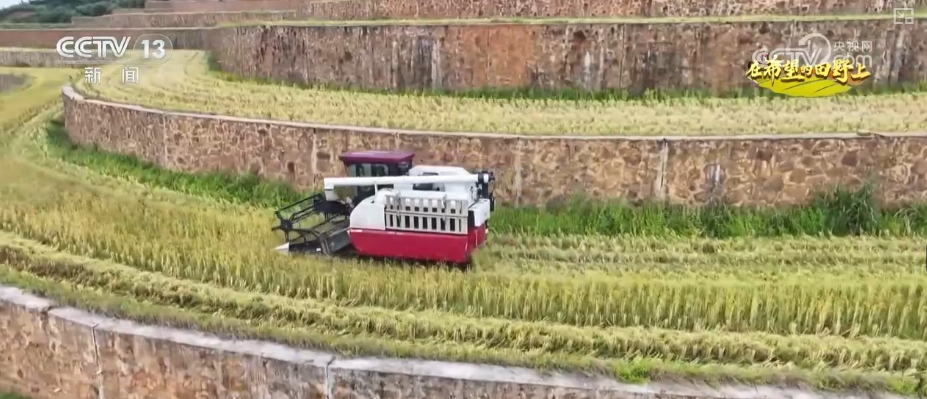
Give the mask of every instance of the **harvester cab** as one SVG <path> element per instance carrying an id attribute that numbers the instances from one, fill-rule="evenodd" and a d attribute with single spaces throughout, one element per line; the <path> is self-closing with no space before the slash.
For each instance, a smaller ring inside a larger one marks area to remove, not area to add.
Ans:
<path id="1" fill-rule="evenodd" d="M 333 255 L 352 252 L 367 256 L 455 262 L 466 262 L 474 249 L 485 241 L 489 216 L 494 208 L 492 190 L 493 174 L 486 171 L 471 173 L 460 167 L 412 165 L 413 152 L 361 151 L 341 155 L 348 177 L 324 178 L 324 191 L 282 208 L 274 213 L 280 223 L 272 229 L 284 231 L 287 243 L 277 247 L 278 251 Z"/>
<path id="2" fill-rule="evenodd" d="M 343 163 L 347 172 L 347 176 L 360 178 L 371 177 L 401 176 L 407 174 L 412 166 L 412 160 L 415 154 L 411 152 L 377 151 L 361 151 L 342 154 L 339 158 Z M 339 194 L 351 199 L 351 204 L 356 204 L 375 194 L 378 189 L 392 188 L 391 183 L 377 186 L 347 186 L 339 188 Z"/>
<path id="3" fill-rule="evenodd" d="M 349 225 L 349 217 L 354 205 L 375 194 L 377 189 L 393 187 L 389 185 L 376 186 L 367 185 L 363 186 L 341 186 L 337 190 L 338 201 L 327 200 L 325 192 L 313 195 L 279 209 L 274 213 L 280 223 L 272 230 L 284 231 L 287 243 L 277 247 L 277 251 L 318 253 L 332 255 L 349 248 L 350 242 L 347 232 Z M 360 151 L 341 154 L 339 158 L 344 165 L 349 177 L 375 177 L 398 176 L 406 174 L 411 167 L 414 153 L 390 151 Z"/>

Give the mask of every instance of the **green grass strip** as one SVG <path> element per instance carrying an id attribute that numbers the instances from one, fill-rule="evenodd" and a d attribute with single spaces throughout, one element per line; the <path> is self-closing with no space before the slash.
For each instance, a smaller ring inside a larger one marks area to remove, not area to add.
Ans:
<path id="1" fill-rule="evenodd" d="M 659 236 L 684 236 L 717 238 L 790 236 L 795 235 L 832 236 L 927 236 L 927 205 L 918 204 L 902 208 L 884 207 L 875 199 L 874 185 L 866 185 L 856 190 L 841 189 L 816 195 L 807 205 L 785 208 L 736 207 L 723 204 L 695 207 L 652 202 L 635 205 L 620 201 L 607 202 L 587 200 L 581 196 L 559 203 L 551 203 L 543 207 L 498 207 L 492 218 L 492 229 L 497 232 L 545 235 L 580 234 Z M 308 194 L 281 183 L 265 181 L 254 175 L 238 176 L 226 173 L 192 174 L 167 170 L 137 158 L 74 145 L 69 139 L 60 120 L 47 125 L 48 150 L 53 156 L 110 176 L 129 179 L 152 186 L 219 200 L 271 209 L 299 200 Z"/>

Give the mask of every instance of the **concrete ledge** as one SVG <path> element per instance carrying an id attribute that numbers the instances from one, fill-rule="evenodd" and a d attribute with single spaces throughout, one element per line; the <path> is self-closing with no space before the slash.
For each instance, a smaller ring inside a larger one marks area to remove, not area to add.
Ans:
<path id="1" fill-rule="evenodd" d="M 447 362 L 373 358 L 344 358 L 328 353 L 298 349 L 263 341 L 224 339 L 200 332 L 148 325 L 105 317 L 68 307 L 59 307 L 52 301 L 31 295 L 12 287 L 0 286 L 0 383 L 0 387 L 31 395 L 32 399 L 160 397 L 232 398 L 319 399 L 381 399 L 390 398 L 423 399 L 453 398 L 466 399 L 765 399 L 901 399 L 898 395 L 855 392 L 828 393 L 764 386 L 728 386 L 712 387 L 691 383 L 651 383 L 644 385 L 623 384 L 613 380 L 562 373 L 545 373 L 527 369 Z"/>
<path id="2" fill-rule="evenodd" d="M 927 133 L 764 136 L 710 137 L 592 137 L 509 135 L 415 131 L 287 122 L 155 110 L 137 106 L 85 99 L 68 86 L 62 89 L 67 130 L 76 144 L 97 145 L 103 150 L 132 155 L 173 170 L 195 172 L 221 170 L 233 173 L 254 173 L 266 179 L 284 181 L 301 188 L 316 188 L 324 177 L 344 175 L 337 156 L 344 151 L 364 149 L 402 149 L 415 151 L 418 164 L 450 164 L 495 171 L 497 178 L 495 192 L 499 201 L 517 205 L 538 204 L 564 200 L 580 191 L 593 198 L 666 201 L 698 206 L 721 200 L 738 205 L 773 206 L 806 203 L 812 194 L 838 186 L 853 187 L 868 181 L 877 185 L 877 194 L 887 205 L 927 201 Z"/>

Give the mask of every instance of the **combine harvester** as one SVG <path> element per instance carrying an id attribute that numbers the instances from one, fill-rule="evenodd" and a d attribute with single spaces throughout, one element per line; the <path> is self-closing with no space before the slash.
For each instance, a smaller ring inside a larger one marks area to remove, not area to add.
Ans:
<path id="1" fill-rule="evenodd" d="M 278 251 L 289 253 L 310 253 L 331 256 L 356 255 L 368 257 L 462 264 L 470 264 L 472 252 L 486 241 L 488 221 L 495 204 L 492 194 L 493 172 L 483 171 L 473 174 L 461 167 L 419 165 L 412 167 L 412 152 L 365 151 L 344 154 L 340 156 L 350 177 L 324 178 L 324 191 L 289 205 L 274 212 L 280 223 L 272 229 L 285 232 L 287 243 L 277 247 Z M 307 228 L 301 224 L 314 222 Z"/>

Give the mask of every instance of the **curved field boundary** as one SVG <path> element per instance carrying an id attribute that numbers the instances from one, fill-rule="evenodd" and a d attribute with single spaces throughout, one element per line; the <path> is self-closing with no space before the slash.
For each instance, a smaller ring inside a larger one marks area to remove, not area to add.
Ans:
<path id="1" fill-rule="evenodd" d="M 867 181 L 878 183 L 882 201 L 892 204 L 927 200 L 927 133 L 904 134 L 705 137 L 588 137 L 526 136 L 412 131 L 274 121 L 163 111 L 136 106 L 86 99 L 68 86 L 63 89 L 66 125 L 73 141 L 86 145 L 96 145 L 107 151 L 130 154 L 173 170 L 196 172 L 223 170 L 236 173 L 255 173 L 264 178 L 286 181 L 302 188 L 317 187 L 323 177 L 342 175 L 337 156 L 344 151 L 362 149 L 404 149 L 416 151 L 419 164 L 452 164 L 494 170 L 497 174 L 496 192 L 501 201 L 517 204 L 542 204 L 551 200 L 565 199 L 580 191 L 593 198 L 653 199 L 695 205 L 724 200 L 740 205 L 780 205 L 806 202 L 811 194 L 836 185 L 848 187 Z"/>
<path id="2" fill-rule="evenodd" d="M 499 89 L 577 89 L 587 91 L 619 90 L 638 94 L 647 90 L 669 91 L 694 90 L 721 94 L 736 90 L 754 90 L 756 84 L 745 77 L 746 67 L 754 52 L 764 44 L 769 49 L 794 46 L 808 32 L 826 32 L 830 41 L 871 41 L 871 77 L 864 85 L 879 87 L 895 87 L 927 80 L 927 53 L 918 50 L 927 39 L 927 31 L 914 25 L 895 25 L 889 14 L 872 17 L 789 17 L 781 16 L 675 19 L 577 20 L 573 21 L 535 20 L 505 22 L 453 20 L 326 22 L 229 27 L 215 30 L 210 49 L 223 71 L 246 77 L 334 87 L 350 87 L 381 90 L 411 89 L 464 90 Z"/>
<path id="3" fill-rule="evenodd" d="M 34 48 L 54 49 L 57 43 L 62 37 L 69 36 L 77 37 L 88 36 L 111 36 L 116 37 L 127 36 L 135 38 L 145 34 L 161 34 L 170 38 L 174 49 L 207 49 L 208 32 L 211 28 L 186 28 L 182 27 L 174 28 L 142 28 L 138 29 L 124 28 L 72 28 L 31 29 L 0 29 L 0 48 Z"/>
<path id="4" fill-rule="evenodd" d="M 808 15 L 819 14 L 861 14 L 891 12 L 891 3 L 867 0 L 807 2 L 798 0 L 788 1 L 762 0 L 733 0 L 717 1 L 695 0 L 676 1 L 612 0 L 594 2 L 578 0 L 483 0 L 460 2 L 448 2 L 440 0 L 357 0 L 351 1 L 337 0 L 304 3 L 302 10 L 314 18 L 338 20 L 350 20 L 396 18 L 478 18 L 511 17 L 535 18 L 556 17 L 576 18 L 581 17 L 614 17 L 618 16 L 663 17 L 719 16 L 769 14 Z M 923 0 L 916 0 L 917 7 L 927 3 Z"/>
<path id="5" fill-rule="evenodd" d="M 122 398 L 158 392 L 170 392 L 172 397 L 223 398 L 264 398 L 375 399 L 393 397 L 412 399 L 452 398 L 471 399 L 481 398 L 670 399 L 774 399 L 799 397 L 810 399 L 895 399 L 901 396 L 880 393 L 821 393 L 764 386 L 721 386 L 713 388 L 689 383 L 651 383 L 644 385 L 624 384 L 611 380 L 556 373 L 545 373 L 526 369 L 461 363 L 373 358 L 343 358 L 325 353 L 298 349 L 268 342 L 227 340 L 197 332 L 149 325 L 99 316 L 75 308 L 58 306 L 55 302 L 28 294 L 16 288 L 0 286 L 0 325 L 7 334 L 0 335 L 0 352 L 6 357 L 0 367 L 0 388 L 12 389 L 29 394 L 34 399 L 81 398 L 93 397 Z"/>
<path id="6" fill-rule="evenodd" d="M 4 74 L 0 73 L 0 92 L 11 90 L 21 86 L 27 81 L 27 77 L 25 75 L 9 74 Z"/>
<path id="7" fill-rule="evenodd" d="M 54 50 L 30 49 L 8 49 L 0 48 L 0 66 L 13 67 L 37 67 L 58 68 L 83 67 L 93 65 L 99 65 L 99 63 L 88 63 L 84 64 L 67 61 L 58 55 Z"/>
<path id="8" fill-rule="evenodd" d="M 280 10 L 297 9 L 306 2 L 305 1 L 295 0 L 234 0 L 230 1 L 146 1 L 143 9 L 114 10 L 114 14 L 132 13 L 145 12 L 155 12 L 159 13 L 170 12 L 209 12 L 242 11 Z"/>

